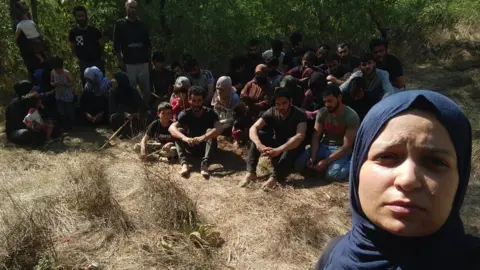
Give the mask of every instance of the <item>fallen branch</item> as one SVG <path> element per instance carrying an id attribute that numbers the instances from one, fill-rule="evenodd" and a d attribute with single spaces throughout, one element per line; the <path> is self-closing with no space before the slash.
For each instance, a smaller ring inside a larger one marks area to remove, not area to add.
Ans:
<path id="1" fill-rule="evenodd" d="M 109 144 L 113 138 L 115 138 L 122 129 L 129 123 L 130 123 L 130 119 L 127 119 L 123 125 L 110 137 L 107 141 L 99 150 L 103 150 L 108 144 L 109 146 Z"/>

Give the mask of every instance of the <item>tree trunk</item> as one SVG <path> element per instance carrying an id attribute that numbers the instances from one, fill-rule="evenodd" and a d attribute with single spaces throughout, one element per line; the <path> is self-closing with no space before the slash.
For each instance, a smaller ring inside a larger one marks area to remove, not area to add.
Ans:
<path id="1" fill-rule="evenodd" d="M 38 0 L 33 0 L 29 1 L 31 2 L 31 10 L 32 20 L 38 24 Z"/>

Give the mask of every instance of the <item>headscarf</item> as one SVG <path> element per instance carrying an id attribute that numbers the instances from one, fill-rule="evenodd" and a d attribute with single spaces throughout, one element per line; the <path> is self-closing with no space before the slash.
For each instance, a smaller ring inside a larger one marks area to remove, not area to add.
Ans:
<path id="1" fill-rule="evenodd" d="M 119 104 L 126 105 L 131 107 L 132 106 L 136 103 L 135 95 L 135 91 L 136 91 L 130 84 L 130 82 L 126 73 L 122 72 L 116 72 L 113 77 L 117 81 L 118 87 L 116 90 L 116 97 L 115 99 L 117 104 Z"/>
<path id="2" fill-rule="evenodd" d="M 473 263 L 472 258 L 476 259 L 473 251 L 479 240 L 466 235 L 460 216 L 460 208 L 465 197 L 470 175 L 472 143 L 470 122 L 455 102 L 440 94 L 431 91 L 419 90 L 413 90 L 396 94 L 383 100 L 374 106 L 366 116 L 358 131 L 353 152 L 350 173 L 350 200 L 352 211 L 352 229 L 335 247 L 328 259 L 325 269 L 470 269 Z M 371 145 L 382 128 L 389 120 L 410 109 L 418 109 L 434 113 L 449 133 L 457 155 L 459 182 L 457 191 L 450 215 L 440 230 L 429 236 L 421 237 L 402 237 L 396 236 L 379 228 L 372 223 L 362 211 L 358 193 L 359 177 L 360 170 L 366 158 Z"/>
<path id="3" fill-rule="evenodd" d="M 94 96 L 99 96 L 104 95 L 108 88 L 110 81 L 107 77 L 104 77 L 104 75 L 101 71 L 100 69 L 95 66 L 87 68 L 86 67 L 84 74 L 85 79 L 87 79 L 87 82 L 85 86 L 85 91 L 89 91 L 94 93 L 96 95 Z"/>
<path id="4" fill-rule="evenodd" d="M 232 86 L 232 82 L 230 77 L 226 76 L 221 76 L 217 81 L 216 85 L 216 89 L 221 89 L 225 91 L 226 95 L 223 97 L 221 97 L 218 92 L 219 91 L 215 91 L 211 104 L 211 105 L 215 107 L 218 103 L 226 107 L 229 107 L 231 100 L 233 94 L 236 93 L 236 89 Z"/>
<path id="5" fill-rule="evenodd" d="M 34 87 L 33 83 L 27 80 L 21 80 L 23 81 L 19 81 L 14 84 L 14 90 L 17 97 L 17 98 L 22 99 L 22 97 L 26 95 L 30 92 L 31 92 Z"/>

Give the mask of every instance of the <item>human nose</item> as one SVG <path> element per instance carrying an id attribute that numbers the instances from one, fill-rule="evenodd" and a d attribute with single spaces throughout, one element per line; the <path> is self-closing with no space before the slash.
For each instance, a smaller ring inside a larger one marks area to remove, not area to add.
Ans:
<path id="1" fill-rule="evenodd" d="M 410 192 L 422 188 L 424 179 L 424 177 L 419 166 L 411 158 L 407 158 L 401 165 L 396 168 L 396 175 L 394 185 L 397 189 L 407 192 Z"/>

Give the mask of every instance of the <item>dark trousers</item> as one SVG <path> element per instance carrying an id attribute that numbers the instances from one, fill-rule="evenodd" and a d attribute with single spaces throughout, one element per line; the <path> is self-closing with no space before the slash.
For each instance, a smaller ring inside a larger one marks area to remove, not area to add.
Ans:
<path id="1" fill-rule="evenodd" d="M 9 141 L 15 144 L 25 146 L 39 146 L 43 144 L 46 140 L 46 133 L 42 131 L 37 131 L 26 129 L 21 129 L 10 132 L 7 137 Z"/>
<path id="2" fill-rule="evenodd" d="M 284 182 L 286 177 L 292 172 L 294 164 L 297 158 L 305 151 L 304 145 L 303 143 L 296 148 L 282 153 L 278 156 L 270 160 L 273 167 L 273 177 L 279 182 Z M 260 156 L 261 155 L 256 146 L 252 141 L 248 152 L 247 169 L 248 172 L 255 172 L 257 167 Z M 265 146 L 274 148 L 280 146 L 285 143 L 276 140 L 271 132 L 259 131 L 259 136 L 260 140 Z"/>
<path id="3" fill-rule="evenodd" d="M 211 139 L 206 142 L 193 146 L 191 146 L 184 142 L 180 140 L 176 140 L 175 142 L 179 158 L 180 164 L 191 164 L 191 160 L 192 156 L 203 156 L 202 158 L 201 165 L 208 165 L 211 160 L 213 154 L 217 148 L 217 139 Z"/>

